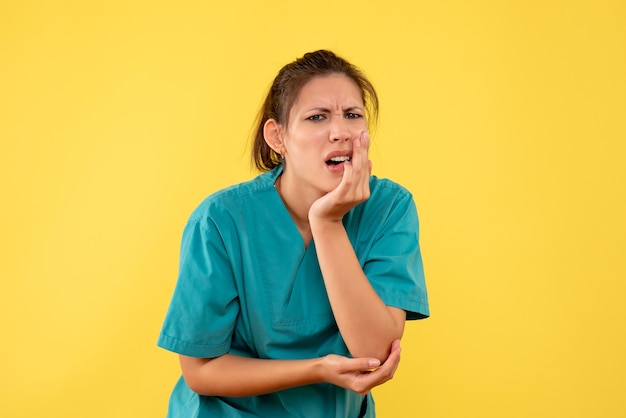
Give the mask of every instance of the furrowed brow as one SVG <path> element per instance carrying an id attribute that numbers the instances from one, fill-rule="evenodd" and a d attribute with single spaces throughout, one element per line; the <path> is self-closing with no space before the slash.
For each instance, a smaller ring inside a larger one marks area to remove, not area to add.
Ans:
<path id="1" fill-rule="evenodd" d="M 331 112 L 330 109 L 322 107 L 315 107 L 310 109 L 306 112 L 316 112 L 325 113 L 329 113 Z"/>

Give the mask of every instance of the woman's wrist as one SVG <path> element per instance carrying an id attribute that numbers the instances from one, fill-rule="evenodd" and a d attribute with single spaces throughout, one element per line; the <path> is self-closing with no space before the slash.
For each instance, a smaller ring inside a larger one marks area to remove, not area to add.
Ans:
<path id="1" fill-rule="evenodd" d="M 311 370 L 311 374 L 314 380 L 318 383 L 328 383 L 325 360 L 325 357 L 320 357 L 313 360 L 313 362 Z"/>
<path id="2" fill-rule="evenodd" d="M 332 233 L 334 231 L 346 231 L 343 225 L 342 218 L 337 218 L 317 217 L 313 216 L 309 218 L 309 225 L 313 236 L 320 235 L 328 233 Z"/>

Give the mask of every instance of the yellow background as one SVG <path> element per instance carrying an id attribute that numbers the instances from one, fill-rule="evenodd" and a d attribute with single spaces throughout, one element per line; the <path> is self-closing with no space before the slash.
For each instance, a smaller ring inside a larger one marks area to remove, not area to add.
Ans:
<path id="1" fill-rule="evenodd" d="M 381 122 L 371 152 L 375 173 L 406 185 L 414 194 L 421 218 L 423 250 L 433 318 L 407 325 L 401 368 L 393 381 L 375 391 L 380 417 L 626 417 L 626 219 L 626 4 L 622 1 L 374 1 L 354 2 L 236 1 L 176 2 L 154 1 L 4 1 L 0 5 L 0 176 L 1 182 L 0 417 L 164 417 L 168 395 L 179 372 L 175 356 L 154 346 L 176 277 L 180 234 L 189 212 L 211 191 L 252 177 L 247 148 L 252 121 L 265 91 L 280 66 L 309 50 L 331 48 L 363 68 L 377 87 L 382 101 Z"/>

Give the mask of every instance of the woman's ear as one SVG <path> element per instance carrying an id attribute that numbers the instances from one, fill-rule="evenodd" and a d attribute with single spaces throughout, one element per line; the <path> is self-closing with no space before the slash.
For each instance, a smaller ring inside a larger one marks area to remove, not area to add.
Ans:
<path id="1" fill-rule="evenodd" d="M 285 155 L 285 147 L 283 142 L 282 127 L 275 119 L 268 119 L 265 123 L 263 129 L 263 133 L 265 141 L 270 148 L 280 155 Z"/>

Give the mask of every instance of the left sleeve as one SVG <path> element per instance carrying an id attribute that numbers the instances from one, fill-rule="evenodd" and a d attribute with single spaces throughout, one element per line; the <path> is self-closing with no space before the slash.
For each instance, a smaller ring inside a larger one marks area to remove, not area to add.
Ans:
<path id="1" fill-rule="evenodd" d="M 386 305 L 404 309 L 407 313 L 407 320 L 422 319 L 430 316 L 429 307 L 422 260 L 419 243 L 419 226 L 416 208 L 410 192 L 397 196 L 392 206 L 384 218 L 379 220 L 379 227 L 374 241 L 363 265 L 363 270 L 373 287 Z"/>

